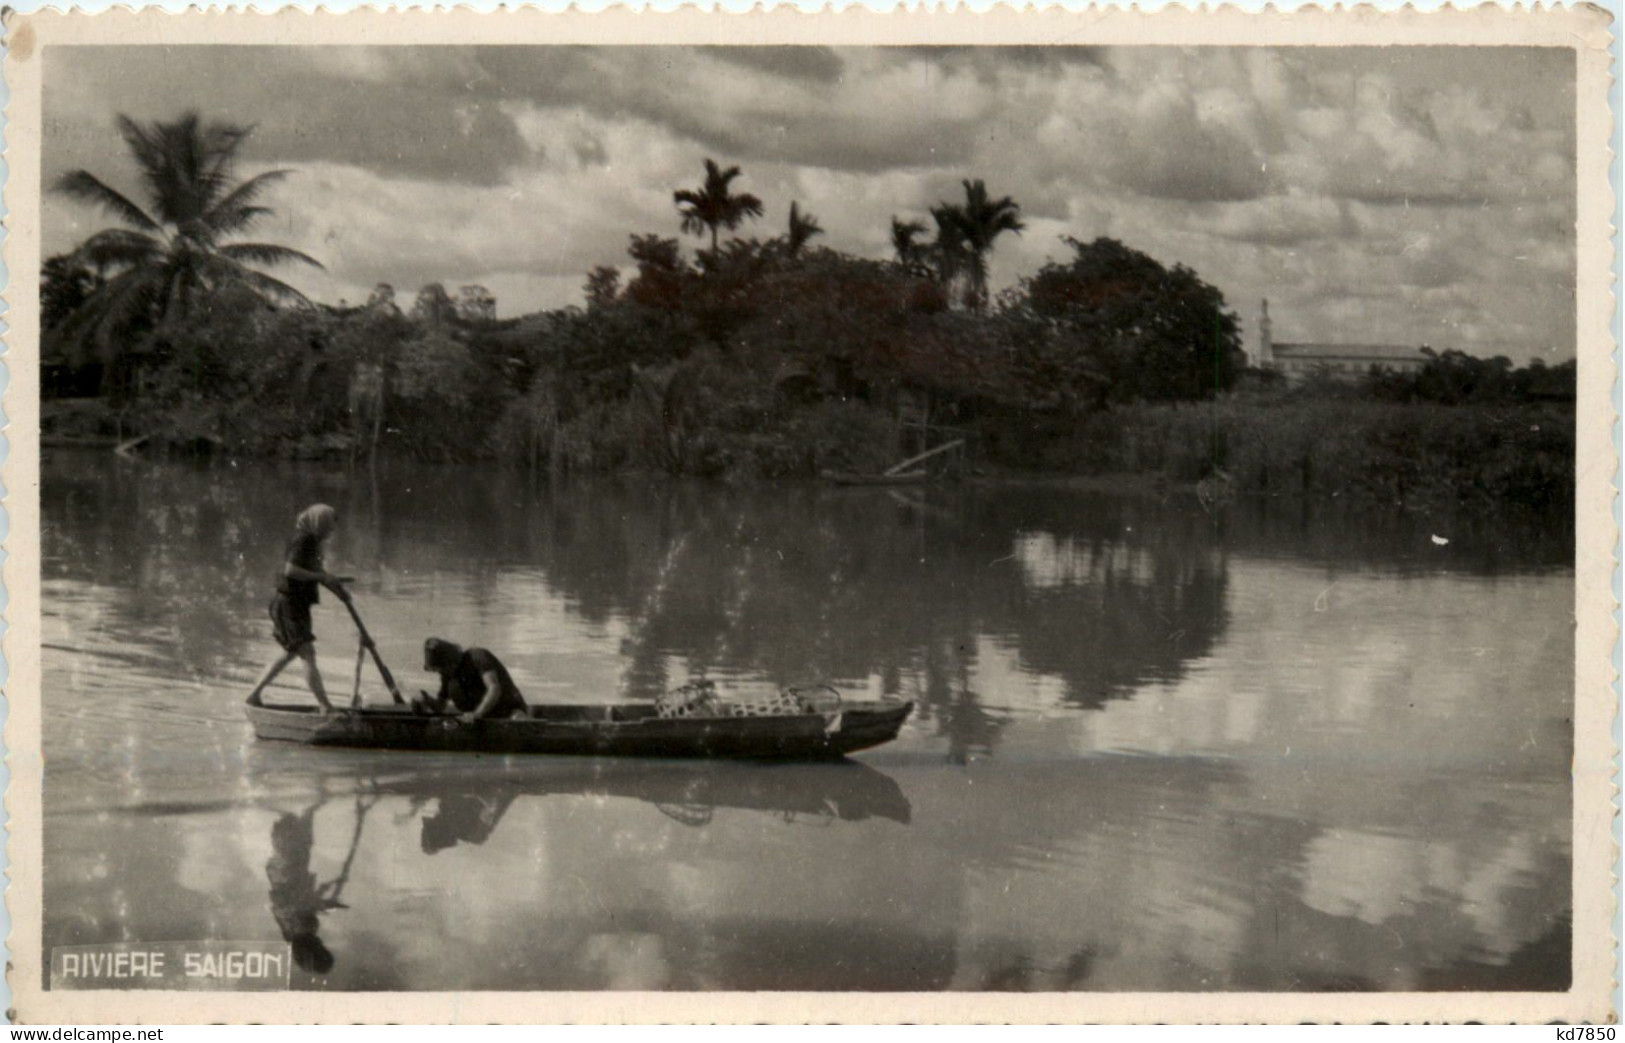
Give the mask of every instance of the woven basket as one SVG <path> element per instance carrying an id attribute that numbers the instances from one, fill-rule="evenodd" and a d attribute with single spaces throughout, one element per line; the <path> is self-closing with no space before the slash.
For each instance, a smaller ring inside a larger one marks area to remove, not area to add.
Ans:
<path id="1" fill-rule="evenodd" d="M 663 694 L 656 699 L 657 714 L 663 718 L 715 717 L 759 717 L 798 716 L 807 714 L 831 712 L 839 707 L 840 697 L 833 688 L 822 686 L 805 690 L 792 688 L 761 698 L 745 700 L 724 699 L 718 695 L 713 681 L 696 681 Z"/>

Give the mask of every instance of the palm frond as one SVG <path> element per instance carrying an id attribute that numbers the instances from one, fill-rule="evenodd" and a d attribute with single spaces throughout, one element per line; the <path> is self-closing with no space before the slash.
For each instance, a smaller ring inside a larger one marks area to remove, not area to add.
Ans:
<path id="1" fill-rule="evenodd" d="M 706 158 L 704 162 L 707 174 L 706 179 L 706 188 L 716 194 L 726 194 L 730 183 L 741 174 L 741 168 L 737 165 L 731 166 L 724 170 L 713 160 Z"/>
<path id="2" fill-rule="evenodd" d="M 788 224 L 787 241 L 790 254 L 795 255 L 814 237 L 825 234 L 815 215 L 808 212 L 802 212 L 797 201 L 792 201 Z"/>
<path id="3" fill-rule="evenodd" d="M 195 111 L 188 111 L 174 121 L 144 124 L 120 114 L 117 121 L 120 133 L 132 153 L 161 221 L 183 227 L 201 219 L 229 187 L 237 154 L 250 129 L 226 123 L 205 123 Z"/>
<path id="4" fill-rule="evenodd" d="M 238 157 L 238 150 L 254 129 L 252 125 L 246 126 L 219 123 L 211 125 L 207 132 L 207 150 L 211 158 L 202 176 L 206 186 L 205 211 L 212 211 L 216 205 L 213 201 L 231 185 Z"/>
<path id="5" fill-rule="evenodd" d="M 266 172 L 244 181 L 209 208 L 202 218 L 204 224 L 216 235 L 245 230 L 253 220 L 270 212 L 267 208 L 254 205 L 261 193 L 273 184 L 289 175 L 292 171 L 280 169 Z"/>
<path id="6" fill-rule="evenodd" d="M 159 239 L 145 233 L 122 229 L 108 229 L 93 235 L 82 243 L 75 252 L 76 257 L 83 263 L 97 270 L 118 266 L 135 266 L 157 261 L 163 253 L 164 245 Z"/>
<path id="7" fill-rule="evenodd" d="M 726 201 L 724 224 L 731 230 L 737 227 L 745 217 L 761 217 L 765 211 L 762 199 L 752 194 L 744 193 L 739 195 L 728 197 Z"/>
<path id="8" fill-rule="evenodd" d="M 220 254 L 200 255 L 199 261 L 201 272 L 207 281 L 217 286 L 237 282 L 246 285 L 264 297 L 275 300 L 296 303 L 306 307 L 315 308 L 314 303 L 300 291 L 285 282 L 248 267 L 236 260 Z"/>
<path id="9" fill-rule="evenodd" d="M 156 232 L 161 231 L 161 225 L 134 202 L 87 171 L 81 169 L 71 171 L 58 179 L 54 186 L 55 190 L 63 194 L 101 207 L 112 212 L 128 223 L 143 230 Z"/>
<path id="10" fill-rule="evenodd" d="M 160 182 L 173 200 L 171 207 L 177 224 L 189 224 L 199 219 L 204 211 L 207 189 L 204 181 L 209 159 L 200 116 L 196 111 L 188 111 L 172 123 L 156 123 L 152 126 L 161 145 L 161 154 L 167 176 Z"/>
<path id="11" fill-rule="evenodd" d="M 248 232 L 260 218 L 275 213 L 271 208 L 260 206 L 242 206 L 229 211 L 216 213 L 213 219 L 203 223 L 207 234 L 212 237 L 234 233 Z"/>
<path id="12" fill-rule="evenodd" d="M 229 244 L 219 248 L 220 255 L 236 261 L 267 265 L 295 262 L 306 264 L 316 268 L 325 270 L 321 262 L 298 250 L 276 244 L 251 242 Z"/>
<path id="13" fill-rule="evenodd" d="M 110 281 L 88 299 L 54 331 L 53 346 L 61 350 L 77 365 L 98 358 L 105 361 L 110 355 L 111 337 L 143 311 L 151 312 L 162 270 L 154 267 L 138 267 L 124 273 Z"/>
<path id="14" fill-rule="evenodd" d="M 901 221 L 894 215 L 891 220 L 891 243 L 898 261 L 906 265 L 916 264 L 921 256 L 922 248 L 917 239 L 927 231 L 926 224 L 917 220 Z"/>
<path id="15" fill-rule="evenodd" d="M 155 205 L 157 220 L 178 226 L 188 215 L 178 205 L 173 166 L 165 154 L 164 143 L 159 136 L 160 124 L 155 124 L 150 128 L 121 113 L 116 119 L 120 134 L 134 158 L 149 197 Z"/>
<path id="16" fill-rule="evenodd" d="M 243 269 L 245 282 L 264 296 L 281 301 L 294 303 L 312 310 L 317 306 L 303 293 L 291 285 L 266 274 L 250 269 Z"/>
<path id="17" fill-rule="evenodd" d="M 737 229 L 746 218 L 761 217 L 765 211 L 761 199 L 748 193 L 732 195 L 729 185 L 741 172 L 737 165 L 722 170 L 714 160 L 707 158 L 704 162 L 706 170 L 705 181 L 698 190 L 680 190 L 674 193 L 674 203 L 679 207 L 683 232 L 703 235 L 707 230 L 711 233 L 714 246 L 718 228 Z"/>

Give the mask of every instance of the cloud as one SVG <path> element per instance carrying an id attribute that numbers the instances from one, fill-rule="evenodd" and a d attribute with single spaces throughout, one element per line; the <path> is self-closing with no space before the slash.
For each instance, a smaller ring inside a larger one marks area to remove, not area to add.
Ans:
<path id="1" fill-rule="evenodd" d="M 1573 191 L 1572 136 L 1559 120 L 1536 125 L 1528 107 L 1512 96 L 1490 97 L 1483 84 L 1442 83 L 1415 95 L 1403 81 L 1387 74 L 1365 73 L 1346 78 L 1347 99 L 1336 107 L 1325 105 L 1300 112 L 1292 164 L 1305 182 L 1339 197 L 1371 203 L 1476 206 L 1488 201 L 1543 198 Z"/>
<path id="2" fill-rule="evenodd" d="M 840 80 L 846 64 L 835 51 L 826 47 L 796 46 L 713 46 L 696 48 L 698 52 L 721 61 L 763 71 L 784 78 L 830 83 Z"/>
<path id="3" fill-rule="evenodd" d="M 951 74 L 969 74 L 987 82 L 996 83 L 1012 68 L 1026 68 L 1048 73 L 1061 73 L 1079 67 L 1110 75 L 1112 68 L 1109 49 L 1097 46 L 1056 44 L 1040 46 L 990 46 L 973 48 L 946 46 L 902 46 L 883 49 L 878 54 L 907 61 L 924 60 L 938 65 Z"/>
<path id="4" fill-rule="evenodd" d="M 254 126 L 246 157 L 286 163 L 337 160 L 389 174 L 453 183 L 499 184 L 507 171 L 527 160 L 529 153 L 510 120 L 503 117 L 487 97 L 394 79 L 390 62 L 367 49 L 347 48 L 332 56 L 322 48 L 208 47 L 153 49 L 112 47 L 104 48 L 52 48 L 47 60 L 51 83 L 73 83 L 71 90 L 47 92 L 45 163 L 48 176 L 80 164 L 86 153 L 118 151 L 112 120 L 116 111 L 141 120 L 168 119 L 189 108 L 204 109 L 209 119 Z"/>
<path id="5" fill-rule="evenodd" d="M 1220 288 L 1249 321 L 1263 295 L 1275 301 L 1278 331 L 1297 339 L 1418 341 L 1515 354 L 1572 348 L 1575 218 L 1573 57 L 1560 49 L 1474 48 L 625 48 L 563 47 L 51 48 L 46 53 L 44 176 L 86 166 L 132 193 L 141 189 L 112 124 L 117 112 L 154 120 L 197 106 L 209 117 L 253 124 L 245 168 L 294 167 L 262 236 L 302 248 L 327 262 L 327 273 L 286 273 L 319 297 L 356 299 L 381 280 L 410 295 L 422 281 L 481 282 L 496 290 L 503 314 L 571 302 L 594 264 L 623 264 L 629 233 L 679 234 L 670 193 L 698 183 L 705 156 L 744 166 L 740 188 L 763 197 L 769 213 L 742 234 L 779 234 L 791 199 L 820 217 L 829 247 L 887 257 L 890 216 L 923 217 L 934 202 L 960 198 L 962 179 L 979 177 L 1022 204 L 1027 234 L 1000 238 L 991 261 L 994 286 L 1009 286 L 1066 251 L 1059 237 L 1112 235 L 1168 263 L 1186 263 Z M 45 201 L 45 249 L 62 251 L 108 220 L 53 194 Z"/>
<path id="6" fill-rule="evenodd" d="M 1270 188 L 1263 155 L 1221 120 L 1199 109 L 1195 97 L 1171 83 L 1164 83 L 1142 93 L 1136 104 L 1113 123 L 1111 136 L 1116 140 L 1108 170 L 1118 185 L 1155 198 L 1206 202 L 1256 199 Z"/>
<path id="7" fill-rule="evenodd" d="M 1275 247 L 1300 246 L 1336 236 L 1358 235 L 1358 226 L 1347 203 L 1325 196 L 1293 192 L 1244 202 L 1216 204 L 1196 209 L 1191 222 L 1193 228 L 1223 239 Z"/>
<path id="8" fill-rule="evenodd" d="M 872 171 L 897 167 L 928 167 L 965 157 L 998 101 L 974 81 L 952 75 L 939 64 L 922 59 L 900 64 L 869 50 L 835 54 L 800 48 L 576 47 L 539 48 L 483 47 L 458 49 L 434 62 L 418 62 L 415 55 L 398 55 L 399 74 L 404 80 L 549 108 L 571 106 L 604 118 L 637 118 L 659 125 L 733 161 L 764 160 Z"/>

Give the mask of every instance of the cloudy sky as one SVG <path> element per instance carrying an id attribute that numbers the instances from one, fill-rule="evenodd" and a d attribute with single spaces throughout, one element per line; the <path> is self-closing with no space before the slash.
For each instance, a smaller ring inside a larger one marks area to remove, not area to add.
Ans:
<path id="1" fill-rule="evenodd" d="M 1277 339 L 1424 344 L 1555 360 L 1574 355 L 1574 102 L 1571 52 L 1528 48 L 1002 48 L 998 49 L 146 47 L 49 49 L 46 59 L 44 178 L 82 166 L 132 194 L 141 189 L 114 127 L 115 114 L 168 119 L 187 109 L 257 127 L 245 151 L 245 173 L 285 166 L 298 170 L 270 201 L 277 211 L 257 237 L 297 246 L 325 262 L 325 273 L 281 272 L 317 299 L 359 301 L 380 281 L 408 296 L 427 281 L 486 284 L 506 315 L 578 302 L 588 268 L 624 262 L 629 232 L 679 233 L 671 192 L 699 183 L 705 156 L 744 167 L 738 187 L 764 198 L 768 213 L 748 233 L 779 234 L 792 199 L 821 220 L 827 245 L 866 256 L 886 257 L 891 215 L 922 217 L 934 201 L 958 197 L 960 178 L 977 177 L 1021 203 L 1027 232 L 998 241 L 993 281 L 1008 286 L 1066 251 L 1059 237 L 1114 236 L 1166 263 L 1186 263 L 1223 291 L 1254 340 L 1259 298 L 1270 298 Z M 53 194 L 43 212 L 46 255 L 71 248 L 108 219 Z"/>

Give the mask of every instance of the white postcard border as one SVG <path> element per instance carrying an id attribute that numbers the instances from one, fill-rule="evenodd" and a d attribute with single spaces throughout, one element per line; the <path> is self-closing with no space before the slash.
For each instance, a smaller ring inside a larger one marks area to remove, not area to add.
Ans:
<path id="1" fill-rule="evenodd" d="M 6 12 L 7 148 L 6 333 L 8 456 L 2 469 L 10 527 L 3 577 L 10 596 L 4 647 L 9 667 L 8 759 L 10 980 L 14 1021 L 32 1023 L 359 1022 L 858 1023 L 883 1022 L 1367 1022 L 1378 1021 L 1601 1022 L 1614 1020 L 1612 764 L 1614 605 L 1610 584 L 1616 533 L 1611 511 L 1616 455 L 1611 441 L 1613 368 L 1609 160 L 1609 15 L 1598 6 L 1516 9 L 1486 5 L 1471 9 L 1383 11 L 1368 7 L 1252 13 L 1229 7 L 1203 12 L 1173 6 L 1151 14 L 1116 8 L 878 13 L 864 9 L 810 14 L 784 9 L 748 13 L 508 10 L 485 13 L 470 10 L 235 13 L 119 9 L 92 14 Z M 51 46 L 140 42 L 293 44 L 682 43 L 1243 45 L 1542 45 L 1574 48 L 1577 54 L 1578 336 L 1574 865 L 1574 976 L 1570 991 L 1553 993 L 1217 994 L 1213 993 L 941 994 L 759 993 L 315 993 L 243 994 L 44 991 L 41 986 L 41 735 L 38 301 L 42 52 Z"/>

